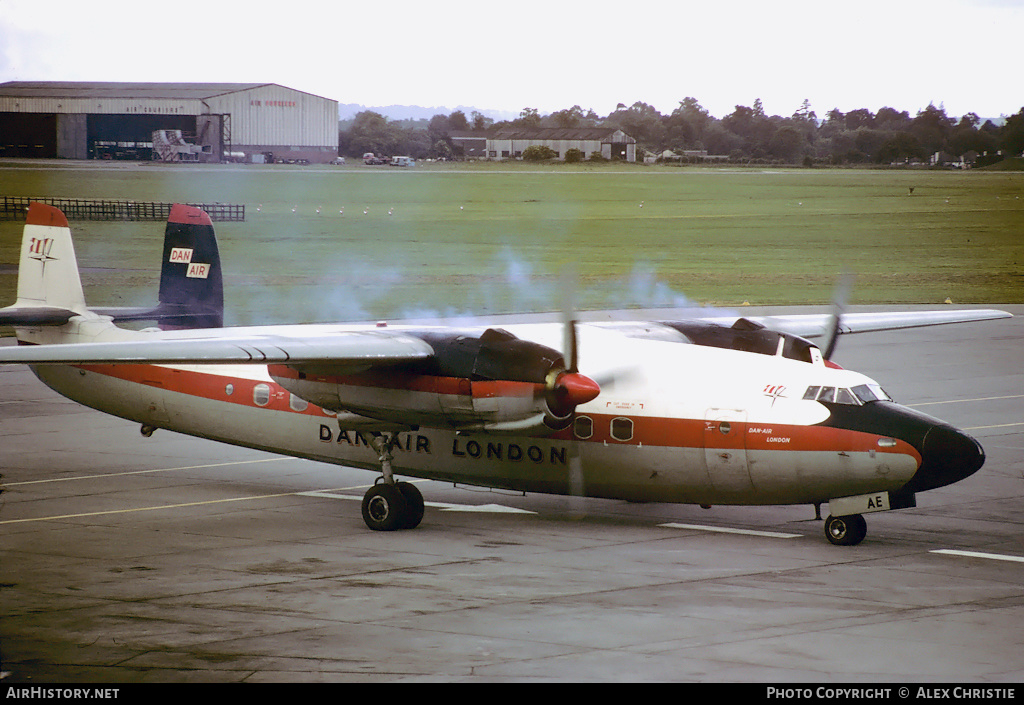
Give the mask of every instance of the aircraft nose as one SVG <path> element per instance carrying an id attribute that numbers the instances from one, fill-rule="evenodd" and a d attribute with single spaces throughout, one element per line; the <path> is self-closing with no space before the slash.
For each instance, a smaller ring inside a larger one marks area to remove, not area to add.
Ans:
<path id="1" fill-rule="evenodd" d="M 969 435 L 947 424 L 941 423 L 930 426 L 921 443 L 920 449 L 922 461 L 918 470 L 903 490 L 911 492 L 919 492 L 948 485 L 970 476 L 981 468 L 985 460 L 985 453 L 979 442 Z"/>

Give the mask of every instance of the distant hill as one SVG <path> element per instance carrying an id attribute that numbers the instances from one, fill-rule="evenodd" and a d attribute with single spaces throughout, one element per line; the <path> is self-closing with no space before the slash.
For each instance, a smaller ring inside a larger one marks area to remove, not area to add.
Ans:
<path id="1" fill-rule="evenodd" d="M 469 119 L 474 111 L 479 112 L 485 116 L 496 121 L 510 120 L 518 117 L 519 113 L 515 112 L 487 109 L 461 105 L 451 108 L 443 106 L 427 107 L 411 105 L 369 106 L 358 104 L 345 104 L 339 103 L 339 121 L 352 120 L 357 113 L 369 110 L 380 114 L 391 120 L 428 120 L 438 114 L 448 115 L 457 110 L 461 110 Z"/>

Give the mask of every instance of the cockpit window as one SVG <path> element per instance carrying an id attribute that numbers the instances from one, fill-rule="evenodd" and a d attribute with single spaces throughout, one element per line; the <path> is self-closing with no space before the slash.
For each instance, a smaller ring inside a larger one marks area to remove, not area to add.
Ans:
<path id="1" fill-rule="evenodd" d="M 814 400 L 849 405 L 860 405 L 874 401 L 884 400 L 891 401 L 890 397 L 877 385 L 860 385 L 851 389 L 826 386 L 809 386 L 803 396 L 803 400 Z"/>
<path id="2" fill-rule="evenodd" d="M 836 402 L 840 404 L 859 405 L 858 401 L 849 389 L 839 388 L 836 395 Z"/>
<path id="3" fill-rule="evenodd" d="M 853 387 L 852 391 L 862 403 L 868 403 L 874 401 L 892 401 L 892 399 L 879 385 L 873 384 L 866 384 Z"/>

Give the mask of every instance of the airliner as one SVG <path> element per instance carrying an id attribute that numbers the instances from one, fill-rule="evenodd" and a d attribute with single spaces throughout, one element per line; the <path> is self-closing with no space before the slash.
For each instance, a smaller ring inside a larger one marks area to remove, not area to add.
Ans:
<path id="1" fill-rule="evenodd" d="M 916 494 L 963 480 L 983 467 L 985 452 L 974 438 L 951 425 L 894 402 L 877 381 L 831 362 L 836 339 L 844 334 L 1004 318 L 1011 314 L 988 309 L 869 313 L 843 313 L 763 317 L 713 316 L 682 320 L 581 322 L 568 305 L 557 322 L 451 326 L 390 322 L 223 327 L 223 276 L 213 225 L 205 211 L 181 203 L 172 207 L 166 227 L 157 306 L 137 308 L 92 308 L 85 302 L 68 221 L 59 209 L 36 202 L 28 208 L 21 251 L 16 303 L 0 310 L 0 325 L 14 326 L 19 345 L 0 348 L 0 364 L 27 363 L 42 382 L 71 400 L 139 424 L 143 438 L 163 430 L 326 463 L 366 469 L 379 475 L 361 502 L 365 526 L 376 531 L 414 530 L 424 518 L 424 498 L 410 477 L 525 492 L 698 505 L 806 505 L 829 508 L 823 533 L 833 545 L 858 545 L 866 536 L 865 514 L 916 506 Z M 119 322 L 155 321 L 153 328 L 129 330 Z"/>

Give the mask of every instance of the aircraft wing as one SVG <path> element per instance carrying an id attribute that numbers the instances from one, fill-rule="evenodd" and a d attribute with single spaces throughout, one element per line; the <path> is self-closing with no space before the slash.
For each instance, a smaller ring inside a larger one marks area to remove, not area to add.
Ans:
<path id="1" fill-rule="evenodd" d="M 327 363 L 340 372 L 348 368 L 356 370 L 378 365 L 390 365 L 428 358 L 434 354 L 433 348 L 423 340 L 396 332 L 349 331 L 317 336 L 258 335 L 238 337 L 206 337 L 47 345 L 24 345 L 0 348 L 0 363 L 51 364 L 129 363 L 146 364 L 281 364 L 294 365 Z"/>
<path id="2" fill-rule="evenodd" d="M 840 334 L 872 332 L 1006 318 L 1013 317 L 1009 312 L 991 309 L 967 309 L 959 310 L 843 313 L 840 322 Z M 784 315 L 747 318 L 773 330 L 789 333 L 807 338 L 821 337 L 830 334 L 833 314 L 811 314 L 807 315 Z"/>

